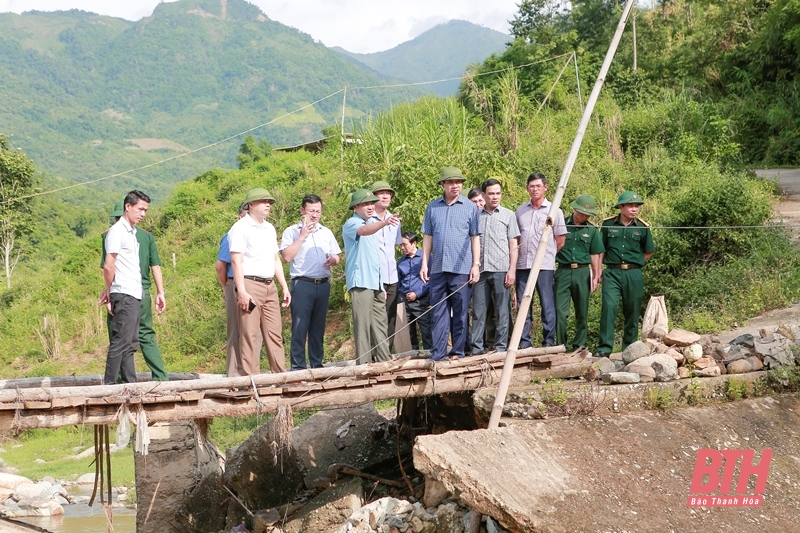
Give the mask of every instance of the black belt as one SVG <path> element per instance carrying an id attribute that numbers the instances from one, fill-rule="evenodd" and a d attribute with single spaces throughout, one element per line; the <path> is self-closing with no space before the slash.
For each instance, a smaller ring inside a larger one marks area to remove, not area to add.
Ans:
<path id="1" fill-rule="evenodd" d="M 630 270 L 628 269 L 639 269 L 643 268 L 639 265 L 626 263 L 623 263 L 619 264 L 608 264 L 607 263 L 606 268 L 615 269 Z"/>
<path id="2" fill-rule="evenodd" d="M 266 284 L 270 284 L 273 282 L 273 278 L 267 278 L 256 276 L 251 276 L 245 275 L 244 278 L 245 279 L 257 282 Z"/>
<path id="3" fill-rule="evenodd" d="M 566 268 L 575 269 L 589 267 L 590 265 L 591 264 L 565 263 L 558 263 L 558 268 Z"/>
<path id="4" fill-rule="evenodd" d="M 293 278 L 293 280 L 305 281 L 306 282 L 317 284 L 317 285 L 326 283 L 330 282 L 328 277 L 320 278 L 314 278 L 302 276 L 298 276 L 298 277 Z"/>

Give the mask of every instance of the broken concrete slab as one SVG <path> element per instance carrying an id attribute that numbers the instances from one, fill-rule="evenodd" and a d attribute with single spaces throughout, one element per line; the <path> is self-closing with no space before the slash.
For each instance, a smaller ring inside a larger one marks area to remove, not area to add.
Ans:
<path id="1" fill-rule="evenodd" d="M 418 437 L 414 452 L 415 467 L 426 475 L 435 476 L 470 507 L 496 519 L 512 533 L 582 531 L 712 531 L 728 530 L 747 533 L 796 529 L 796 488 L 793 480 L 800 478 L 800 462 L 791 458 L 800 456 L 800 397 L 788 394 L 695 408 L 531 422 L 510 421 L 511 427 L 467 432 L 458 431 Z M 698 448 L 754 449 L 758 458 L 764 448 L 774 451 L 763 506 L 732 509 L 687 507 Z M 602 442 L 602 446 L 591 446 L 592 442 Z"/>
<path id="2" fill-rule="evenodd" d="M 357 511 L 362 507 L 364 496 L 362 481 L 358 478 L 351 478 L 347 480 L 340 480 L 317 496 L 307 504 L 287 521 L 283 529 L 284 533 L 297 533 L 315 531 L 328 531 L 336 529 L 344 523 Z"/>
<path id="3" fill-rule="evenodd" d="M 304 477 L 305 485 L 310 488 L 316 479 L 325 476 L 330 465 L 335 463 L 346 464 L 356 469 L 360 469 L 396 457 L 397 451 L 394 422 L 387 419 L 376 410 L 373 403 L 323 409 L 310 417 L 292 431 L 292 444 L 307 471 Z"/>

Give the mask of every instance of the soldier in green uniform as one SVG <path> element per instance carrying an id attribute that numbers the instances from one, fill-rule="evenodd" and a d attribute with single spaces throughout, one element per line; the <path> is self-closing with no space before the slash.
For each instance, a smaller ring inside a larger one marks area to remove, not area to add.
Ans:
<path id="1" fill-rule="evenodd" d="M 602 305 L 600 325 L 600 340 L 597 350 L 597 356 L 609 356 L 614 345 L 614 327 L 620 299 L 622 303 L 624 319 L 623 339 L 622 346 L 623 350 L 638 339 L 639 319 L 643 297 L 643 278 L 641 269 L 656 250 L 649 225 L 637 218 L 640 207 L 644 202 L 641 197 L 633 191 L 625 191 L 619 196 L 616 206 L 621 210 L 619 215 L 605 219 L 600 230 L 605 251 L 603 262 L 606 267 L 601 277 L 602 289 Z"/>
<path id="2" fill-rule="evenodd" d="M 164 290 L 160 260 L 153 235 L 137 226 L 136 235 L 139 246 L 139 257 L 142 279 L 143 295 L 140 306 L 140 317 L 138 337 L 140 347 L 146 363 L 151 371 L 153 381 L 167 381 L 168 377 L 160 350 L 155 339 L 155 333 L 152 323 L 152 309 L 150 292 L 151 280 L 150 273 L 151 267 L 157 290 L 156 305 L 158 314 L 162 313 L 165 307 Z M 124 206 L 123 202 L 118 202 L 111 216 L 113 223 L 123 215 Z M 101 269 L 106 260 L 105 231 L 102 235 L 102 246 Z M 100 297 L 100 304 L 107 302 L 108 295 L 103 291 Z M 111 338 L 111 315 L 107 315 L 108 331 Z"/>
<path id="3" fill-rule="evenodd" d="M 557 269 L 555 275 L 556 327 L 556 343 L 567 346 L 567 321 L 570 310 L 570 302 L 574 302 L 575 312 L 575 335 L 572 345 L 573 350 L 586 346 L 588 333 L 588 312 L 590 292 L 594 292 L 601 275 L 602 254 L 605 251 L 598 226 L 588 221 L 590 217 L 596 215 L 596 201 L 591 195 L 582 195 L 570 204 L 574 211 L 565 221 L 567 229 L 565 244 L 556 256 Z"/>

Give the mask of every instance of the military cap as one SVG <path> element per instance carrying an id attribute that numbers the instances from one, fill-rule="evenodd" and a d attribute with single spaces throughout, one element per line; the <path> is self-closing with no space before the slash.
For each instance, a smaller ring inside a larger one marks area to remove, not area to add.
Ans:
<path id="1" fill-rule="evenodd" d="M 245 198 L 244 202 L 247 203 L 253 202 L 265 199 L 273 203 L 277 200 L 264 188 L 255 188 L 250 190 L 249 190 Z"/>
<path id="2" fill-rule="evenodd" d="M 632 191 L 625 191 L 621 193 L 615 206 L 616 207 L 627 204 L 644 204 L 643 199 L 636 193 Z"/>
<path id="3" fill-rule="evenodd" d="M 597 214 L 596 209 L 596 201 L 592 196 L 584 194 L 578 197 L 570 204 L 573 209 L 578 212 L 588 216 L 593 216 Z"/>
<path id="4" fill-rule="evenodd" d="M 380 180 L 373 183 L 371 187 L 371 192 L 376 193 L 380 191 L 387 191 L 391 192 L 393 196 L 397 193 L 396 192 L 387 181 Z"/>
<path id="5" fill-rule="evenodd" d="M 124 214 L 124 200 L 118 202 L 114 205 L 114 209 L 112 213 L 111 212 L 111 217 L 122 217 Z"/>
<path id="6" fill-rule="evenodd" d="M 460 169 L 450 166 L 452 167 L 446 167 L 441 171 L 440 176 L 438 183 L 442 184 L 441 183 L 447 180 L 457 180 L 466 181 Z"/>
<path id="7" fill-rule="evenodd" d="M 359 189 L 352 193 L 350 201 L 349 209 L 354 209 L 357 205 L 367 203 L 374 203 L 378 201 L 378 199 L 370 190 L 366 189 Z"/>

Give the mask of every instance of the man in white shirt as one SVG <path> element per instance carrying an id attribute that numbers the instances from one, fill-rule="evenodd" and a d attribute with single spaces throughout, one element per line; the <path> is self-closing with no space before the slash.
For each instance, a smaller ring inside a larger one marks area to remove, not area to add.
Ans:
<path id="1" fill-rule="evenodd" d="M 324 356 L 323 342 L 330 294 L 330 285 L 331 267 L 339 263 L 341 250 L 331 230 L 319 223 L 322 213 L 322 199 L 314 194 L 309 194 L 302 198 L 300 212 L 302 221 L 289 227 L 283 232 L 280 250 L 284 260 L 290 263 L 291 291 L 292 336 L 290 349 L 291 359 L 291 370 L 306 369 L 306 341 L 308 345 L 308 362 L 311 368 L 322 368 Z"/>
<path id="2" fill-rule="evenodd" d="M 135 190 L 127 194 L 124 201 L 124 213 L 108 232 L 105 239 L 106 255 L 103 270 L 106 292 L 108 299 L 107 303 L 101 299 L 112 316 L 111 335 L 104 378 L 104 384 L 115 384 L 119 375 L 122 383 L 136 383 L 136 375 L 133 356 L 138 347 L 138 337 L 141 300 L 143 296 L 143 289 L 139 258 L 139 244 L 137 239 L 135 226 L 143 219 L 149 206 L 150 198 L 141 191 Z"/>
<path id="3" fill-rule="evenodd" d="M 396 247 L 402 243 L 401 230 L 401 223 L 395 225 L 387 225 L 375 234 L 378 240 L 381 260 L 381 276 L 386 295 L 387 335 L 390 351 L 393 347 L 393 337 L 395 333 L 398 299 L 398 276 L 396 264 Z M 388 209 L 396 192 L 387 181 L 380 180 L 373 183 L 371 188 L 372 192 L 378 199 L 374 209 L 374 213 L 367 222 L 382 222 L 394 216 Z"/>
<path id="4" fill-rule="evenodd" d="M 260 373 L 260 330 L 266 349 L 271 372 L 285 372 L 285 356 L 282 337 L 281 306 L 288 307 L 291 301 L 291 296 L 286 283 L 277 241 L 276 229 L 265 220 L 275 199 L 263 187 L 249 190 L 244 201 L 249 205 L 248 213 L 231 227 L 228 234 L 233 274 L 237 298 L 240 338 L 239 355 L 241 362 L 240 368 L 248 375 Z M 275 279 L 282 286 L 283 304 L 279 303 L 278 291 L 274 284 Z"/>

